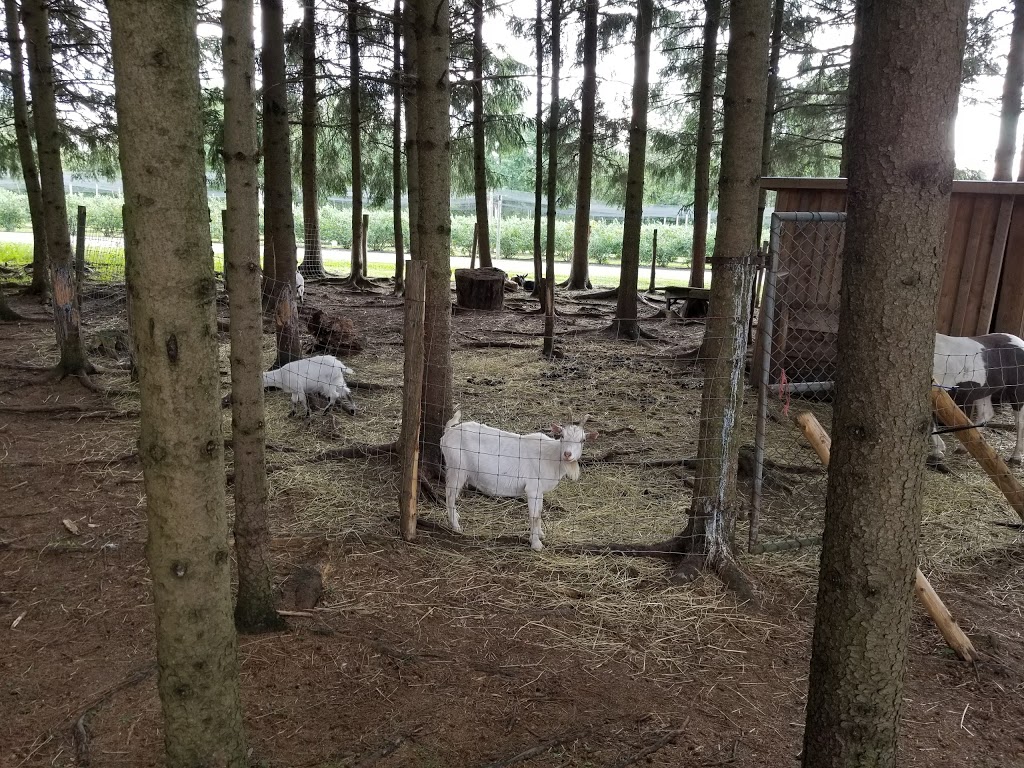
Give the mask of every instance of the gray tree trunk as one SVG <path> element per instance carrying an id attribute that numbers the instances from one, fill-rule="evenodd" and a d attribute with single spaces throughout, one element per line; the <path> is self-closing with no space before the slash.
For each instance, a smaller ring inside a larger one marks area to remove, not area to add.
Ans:
<path id="1" fill-rule="evenodd" d="M 839 177 L 848 177 L 850 158 L 850 140 L 852 128 L 853 114 L 858 88 L 857 73 L 851 65 L 848 77 L 848 84 L 846 94 L 847 101 L 846 105 L 844 131 L 842 142 Z M 854 32 L 850 52 L 850 58 L 851 62 L 858 57 L 862 43 L 863 15 L 867 0 L 854 0 Z"/>
<path id="2" fill-rule="evenodd" d="M 284 48 L 284 25 L 282 0 L 261 0 L 262 32 L 263 98 L 264 214 L 266 247 L 272 254 L 273 274 L 268 274 L 266 252 L 264 259 L 264 293 L 275 314 L 277 341 L 276 366 L 282 366 L 302 357 L 295 294 L 295 277 L 297 266 L 292 186 L 290 136 Z"/>
<path id="3" fill-rule="evenodd" d="M 403 77 L 401 57 L 401 47 L 403 23 L 401 0 L 395 0 L 393 14 L 393 75 L 394 81 L 393 104 L 392 140 L 393 221 L 396 259 L 395 264 L 395 295 L 404 294 L 404 249 L 402 221 L 402 115 Z"/>
<path id="4" fill-rule="evenodd" d="M 48 274 L 49 268 L 46 253 L 46 235 L 43 214 L 43 202 L 29 116 L 25 79 L 25 70 L 17 0 L 4 0 L 6 23 L 11 61 L 12 95 L 12 108 L 17 146 L 25 184 L 33 233 L 33 266 L 32 281 L 27 292 L 36 295 L 45 295 L 49 287 Z"/>
<path id="5" fill-rule="evenodd" d="M 483 66 L 484 46 L 483 42 L 484 0 L 472 0 L 473 10 L 473 80 L 472 89 L 473 111 L 473 148 L 475 201 L 479 266 L 484 269 L 492 266 L 489 237 L 489 216 L 487 196 L 487 177 L 485 127 L 483 95 Z"/>
<path id="6" fill-rule="evenodd" d="M 592 192 L 597 83 L 596 70 L 598 37 L 597 28 L 599 0 L 584 0 L 583 73 L 580 112 L 581 116 L 579 150 L 576 209 L 575 214 L 572 265 L 568 287 L 575 290 L 590 288 L 589 263 L 590 217 Z"/>
<path id="7" fill-rule="evenodd" d="M 714 120 L 715 78 L 717 55 L 717 43 L 721 13 L 721 0 L 705 0 L 705 13 L 699 98 L 699 110 L 696 153 L 694 219 L 692 247 L 692 262 L 689 286 L 703 288 L 704 282 L 710 202 L 710 170 L 714 139 Z"/>
<path id="8" fill-rule="evenodd" d="M 621 265 L 616 311 L 612 327 L 617 338 L 636 339 L 640 336 L 637 318 L 637 287 L 639 275 L 640 249 L 647 136 L 650 56 L 654 5 L 652 0 L 638 0 L 634 52 L 634 76 L 632 96 L 632 114 L 630 124 Z"/>
<path id="9" fill-rule="evenodd" d="M 419 181 L 419 165 L 417 144 L 418 126 L 418 117 L 416 95 L 418 88 L 418 74 L 416 58 L 416 37 L 415 32 L 416 10 L 412 0 L 405 0 L 404 18 L 404 50 L 403 54 L 404 86 L 403 99 L 405 111 L 405 144 L 406 184 L 409 213 L 409 250 L 411 259 L 423 258 L 419 250 L 418 237 L 419 205 L 420 194 Z"/>
<path id="10" fill-rule="evenodd" d="M 427 262 L 424 330 L 426 348 L 421 438 L 421 462 L 424 478 L 432 480 L 441 476 L 440 440 L 446 422 L 452 415 L 452 396 L 450 252 L 451 237 L 450 214 L 450 83 L 447 75 L 450 51 L 450 12 L 448 3 L 435 0 L 414 0 L 415 13 L 416 95 L 416 137 L 419 195 L 416 244 L 419 256 Z"/>
<path id="11" fill-rule="evenodd" d="M 698 465 L 689 525 L 689 555 L 680 565 L 677 576 L 686 580 L 705 567 L 715 570 L 733 587 L 740 590 L 741 581 L 732 556 L 733 534 L 738 508 L 735 498 L 736 472 L 740 436 L 738 428 L 743 396 L 743 369 L 755 248 L 752 238 L 757 207 L 765 103 L 771 0 L 732 0 L 727 61 L 717 232 L 713 257 L 709 315 L 700 356 L 705 365 L 697 455 Z"/>
<path id="12" fill-rule="evenodd" d="M 316 33 L 314 0 L 303 0 L 302 45 L 302 99 L 301 122 L 301 161 L 304 237 L 304 255 L 299 270 L 304 276 L 315 277 L 325 276 L 322 258 L 319 221 L 319 202 L 317 172 L 317 146 L 318 122 L 316 72 Z"/>
<path id="13" fill-rule="evenodd" d="M 554 353 L 554 273 L 557 200 L 557 153 L 560 112 L 559 91 L 560 68 L 561 0 L 551 0 L 551 103 L 549 108 L 548 141 L 546 247 L 545 245 L 546 265 L 545 287 L 542 302 L 545 312 L 543 355 L 550 360 Z"/>
<path id="14" fill-rule="evenodd" d="M 943 259 L 942 245 L 954 170 L 952 141 L 969 0 L 941 0 L 924 6 L 914 0 L 891 0 L 864 6 L 862 43 L 852 63 L 855 81 L 872 84 L 856 92 L 850 127 L 848 208 L 843 265 L 833 435 L 803 751 L 804 768 L 894 767 L 896 752 L 913 597 L 926 451 L 924 447 L 931 423 L 928 394 L 931 382 L 935 307 Z M 883 273 L 899 279 L 878 280 Z M 868 302 L 880 312 L 865 311 Z"/>
<path id="15" fill-rule="evenodd" d="M 543 136 L 544 132 L 543 109 L 543 33 L 544 29 L 543 16 L 543 0 L 537 0 L 535 26 L 536 78 L 535 160 L 534 199 L 534 232 L 533 245 L 535 286 L 533 296 L 543 296 L 542 289 L 543 267 L 542 222 L 543 178 Z"/>
<path id="16" fill-rule="evenodd" d="M 350 147 L 352 182 L 351 194 L 352 198 L 352 238 L 350 279 L 354 285 L 360 285 L 365 279 L 366 273 L 362 250 L 363 205 L 361 138 L 360 69 L 359 18 L 358 0 L 347 0 L 347 36 L 349 56 Z"/>
<path id="17" fill-rule="evenodd" d="M 772 142 L 779 77 L 778 70 L 781 51 L 784 15 L 786 0 L 774 0 L 771 43 L 768 69 L 765 114 L 762 143 L 761 177 L 769 176 L 771 172 Z M 766 190 L 760 189 L 758 199 L 758 210 L 755 226 L 755 245 L 761 244 L 762 230 L 767 194 Z"/>
<path id="18" fill-rule="evenodd" d="M 54 81 L 55 77 L 49 31 L 47 4 L 43 0 L 26 0 L 23 4 L 23 19 L 30 56 L 30 79 L 38 150 L 44 223 L 46 235 L 46 253 L 50 263 L 52 296 L 56 335 L 60 358 L 55 370 L 60 375 L 77 375 L 87 383 L 87 374 L 94 370 L 87 358 L 81 335 L 79 307 L 73 257 L 63 182 L 63 168 L 61 156 L 62 134 L 57 115 Z"/>
<path id="19" fill-rule="evenodd" d="M 240 632 L 254 632 L 284 628 L 284 622 L 276 612 L 269 556 L 270 537 L 268 524 L 265 460 L 264 398 L 262 382 L 262 317 L 260 289 L 258 214 L 258 155 L 255 114 L 253 18 L 253 0 L 234 0 L 223 5 L 222 16 L 224 79 L 224 149 L 226 180 L 226 204 L 224 234 L 224 257 L 229 296 L 231 356 L 232 434 L 235 506 L 234 530 L 238 577 L 238 594 L 235 607 L 235 623 Z"/>
<path id="20" fill-rule="evenodd" d="M 173 768 L 206 765 L 245 767 L 246 761 L 240 702 L 236 637 L 231 616 L 230 568 L 225 503 L 214 276 L 205 175 L 195 3 L 109 0 L 121 162 L 126 204 L 125 241 L 129 290 L 140 376 L 141 418 L 139 453 L 144 473 L 149 533 L 146 550 L 153 587 L 160 692 L 167 764 Z"/>
<path id="21" fill-rule="evenodd" d="M 1003 85 L 1001 102 L 1000 129 L 995 154 L 995 165 L 993 180 L 1013 180 L 1013 162 L 1016 151 L 1016 137 L 1021 108 L 1022 86 L 1024 82 L 1024 0 L 1013 0 L 1013 24 L 1010 37 L 1010 45 Z"/>

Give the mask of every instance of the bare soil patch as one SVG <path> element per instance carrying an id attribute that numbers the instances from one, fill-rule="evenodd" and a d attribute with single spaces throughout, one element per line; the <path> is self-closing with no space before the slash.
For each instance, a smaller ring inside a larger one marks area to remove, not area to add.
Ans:
<path id="1" fill-rule="evenodd" d="M 267 393 L 274 567 L 281 584 L 298 567 L 314 567 L 323 575 L 324 599 L 284 633 L 239 639 L 245 714 L 253 766 L 722 766 L 796 765 L 801 747 L 818 550 L 743 557 L 763 602 L 759 613 L 736 604 L 713 578 L 675 587 L 660 560 L 574 555 L 570 547 L 584 542 L 659 541 L 681 529 L 688 504 L 687 469 L 656 464 L 694 455 L 702 372 L 664 354 L 698 344 L 702 326 L 672 321 L 645 324 L 663 343 L 614 342 L 599 334 L 566 334 L 608 324 L 602 304 L 566 302 L 558 323 L 564 357 L 550 364 L 540 359 L 542 318 L 522 312 L 534 303 L 513 301 L 502 314 L 462 313 L 455 315 L 455 397 L 466 417 L 525 433 L 588 412 L 603 437 L 588 449 L 580 483 L 564 482 L 546 501 L 547 550 L 537 555 L 526 546 L 526 504 L 465 494 L 459 504 L 466 536 L 448 534 L 443 508 L 421 501 L 424 526 L 415 544 L 397 538 L 398 468 L 381 459 L 315 460 L 326 449 L 395 439 L 401 411 L 401 304 L 388 295 L 343 293 L 336 287 L 307 283 L 307 302 L 350 318 L 367 339 L 366 349 L 348 360 L 358 381 L 387 386 L 355 391 L 360 414 L 287 419 L 288 396 Z M 73 381 L 39 384 L 37 369 L 55 360 L 51 326 L 27 323 L 0 325 L 0 702 L 0 766 L 144 766 L 161 764 L 161 729 L 154 668 L 153 615 L 144 550 L 146 531 L 142 476 L 135 452 L 138 402 L 125 372 L 107 372 L 96 380 L 120 394 L 98 396 Z M 1024 551 L 1013 515 L 970 459 L 953 457 L 954 474 L 928 477 L 921 566 L 986 659 L 972 668 L 957 661 L 920 610 L 913 623 L 899 765 L 907 766 L 1024 766 Z M 763 536 L 820 534 L 821 511 L 812 473 L 790 490 L 768 491 Z M 89 333 L 124 326 L 123 292 L 104 290 L 85 302 Z M 14 299 L 23 315 L 45 316 L 39 305 Z"/>

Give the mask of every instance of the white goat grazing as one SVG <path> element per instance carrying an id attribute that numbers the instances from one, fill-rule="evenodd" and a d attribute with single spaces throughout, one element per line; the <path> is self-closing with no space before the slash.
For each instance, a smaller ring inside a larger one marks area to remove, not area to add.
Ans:
<path id="1" fill-rule="evenodd" d="M 558 440 L 539 433 L 522 435 L 504 431 L 475 422 L 460 423 L 461 413 L 457 412 L 447 424 L 440 442 L 446 465 L 446 499 L 450 525 L 455 532 L 462 533 L 455 504 L 461 490 L 468 482 L 477 490 L 493 497 L 527 497 L 530 525 L 530 547 L 541 551 L 544 534 L 541 523 L 543 496 L 557 486 L 563 476 L 577 481 L 581 475 L 579 463 L 584 441 L 598 438 L 597 432 L 586 433 L 583 428 L 588 416 L 583 417 L 579 425 L 553 425 L 551 430 Z"/>
<path id="2" fill-rule="evenodd" d="M 296 294 L 299 304 L 304 304 L 304 279 L 300 272 L 296 272 L 295 278 Z"/>
<path id="3" fill-rule="evenodd" d="M 345 374 L 351 375 L 353 371 L 333 356 L 316 356 L 292 362 L 280 368 L 263 373 L 263 386 L 280 388 L 292 395 L 292 408 L 289 415 L 296 413 L 296 408 L 300 403 L 305 415 L 309 416 L 311 411 L 307 401 L 307 394 L 318 393 L 328 398 L 328 404 L 324 411 L 328 410 L 340 399 L 344 410 L 352 415 L 357 411 L 351 396 L 351 392 L 344 379 Z"/>

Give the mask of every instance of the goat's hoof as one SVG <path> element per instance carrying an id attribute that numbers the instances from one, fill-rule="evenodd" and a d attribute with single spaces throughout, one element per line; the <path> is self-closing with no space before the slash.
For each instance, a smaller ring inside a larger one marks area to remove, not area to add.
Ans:
<path id="1" fill-rule="evenodd" d="M 543 545 L 538 537 L 532 540 L 530 545 L 532 550 L 536 551 L 540 551 L 543 549 Z"/>
<path id="2" fill-rule="evenodd" d="M 451 527 L 454 533 L 461 534 L 463 533 L 463 529 L 459 523 L 452 523 Z"/>

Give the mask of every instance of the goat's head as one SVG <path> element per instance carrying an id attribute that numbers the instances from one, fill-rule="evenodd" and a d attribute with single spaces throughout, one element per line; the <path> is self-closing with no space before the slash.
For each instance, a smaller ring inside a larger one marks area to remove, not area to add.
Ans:
<path id="1" fill-rule="evenodd" d="M 516 275 L 512 277 L 513 282 L 517 283 L 521 288 L 526 280 L 527 275 L 523 274 L 524 275 Z"/>
<path id="2" fill-rule="evenodd" d="M 583 444 L 588 440 L 595 440 L 598 436 L 598 432 L 586 432 L 584 427 L 589 415 L 583 417 L 579 424 L 572 424 L 564 426 L 553 424 L 551 430 L 552 434 L 560 439 L 562 452 L 561 457 L 563 464 L 575 465 L 575 472 L 570 472 L 570 476 L 578 480 L 578 462 L 582 454 Z"/>

